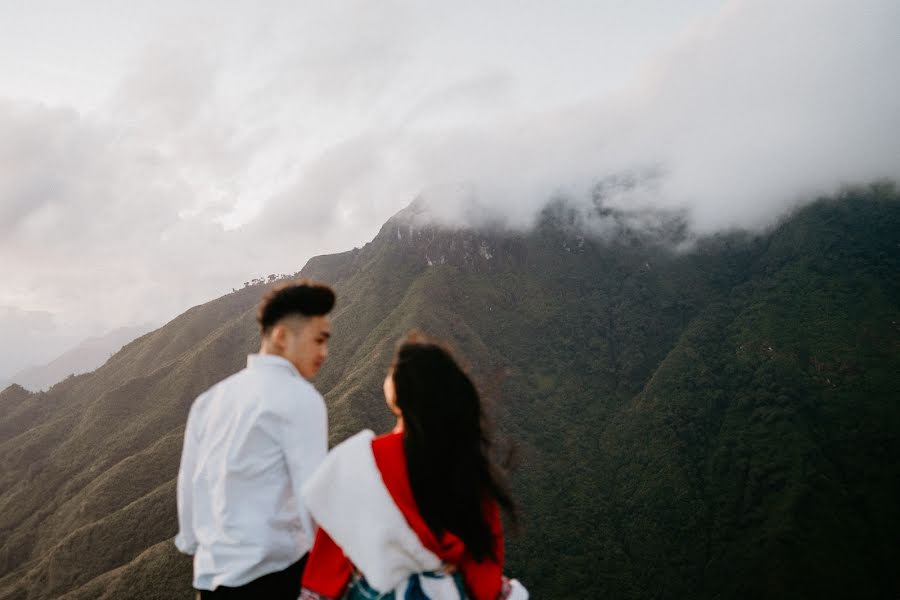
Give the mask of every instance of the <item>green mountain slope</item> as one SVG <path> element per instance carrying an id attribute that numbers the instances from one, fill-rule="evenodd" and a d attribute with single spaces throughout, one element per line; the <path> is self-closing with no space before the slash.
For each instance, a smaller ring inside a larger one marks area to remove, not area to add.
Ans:
<path id="1" fill-rule="evenodd" d="M 448 231 L 419 223 L 416 204 L 392 218 L 364 248 L 310 260 L 301 274 L 334 283 L 339 294 L 330 358 L 316 383 L 328 400 L 333 443 L 365 426 L 384 431 L 390 423 L 380 395 L 381 380 L 398 336 L 413 326 L 444 339 L 459 350 L 481 384 L 502 437 L 514 443 L 519 464 L 513 481 L 523 514 L 523 532 L 509 540 L 509 571 L 523 578 L 536 598 L 818 596 L 895 597 L 900 590 L 900 469 L 894 465 L 900 446 L 900 194 L 882 184 L 808 206 L 765 235 L 728 234 L 698 241 L 693 251 L 671 252 L 642 234 L 621 229 L 613 237 L 593 238 L 563 204 L 548 206 L 534 232 Z M 70 378 L 41 394 L 10 387 L 0 395 L 0 599 L 189 597 L 190 565 L 168 541 L 175 533 L 174 483 L 186 410 L 197 393 L 240 367 L 258 344 L 253 312 L 263 287 L 253 285 L 187 312 L 165 326 L 131 343 L 94 373 Z"/>

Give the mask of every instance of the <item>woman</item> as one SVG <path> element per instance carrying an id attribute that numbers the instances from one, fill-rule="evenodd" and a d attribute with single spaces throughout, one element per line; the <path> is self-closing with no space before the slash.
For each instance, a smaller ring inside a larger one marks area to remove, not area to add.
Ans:
<path id="1" fill-rule="evenodd" d="M 472 382 L 443 347 L 410 334 L 401 344 L 384 383 L 385 400 L 398 421 L 393 433 L 377 437 L 365 430 L 334 448 L 303 489 L 304 501 L 320 528 L 307 563 L 301 599 L 322 600 L 343 598 L 516 600 L 529 598 L 526 590 L 516 581 L 502 577 L 503 541 L 500 518 L 500 506 L 513 516 L 513 501 L 488 456 L 489 439 L 484 428 L 480 399 Z"/>

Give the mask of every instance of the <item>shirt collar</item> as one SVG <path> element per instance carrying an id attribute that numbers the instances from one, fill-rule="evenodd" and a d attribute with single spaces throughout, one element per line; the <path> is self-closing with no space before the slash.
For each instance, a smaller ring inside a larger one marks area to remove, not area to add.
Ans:
<path id="1" fill-rule="evenodd" d="M 248 355 L 247 362 L 247 369 L 253 369 L 268 368 L 272 367 L 288 369 L 294 375 L 301 377 L 295 366 L 285 358 L 277 355 L 256 353 Z"/>

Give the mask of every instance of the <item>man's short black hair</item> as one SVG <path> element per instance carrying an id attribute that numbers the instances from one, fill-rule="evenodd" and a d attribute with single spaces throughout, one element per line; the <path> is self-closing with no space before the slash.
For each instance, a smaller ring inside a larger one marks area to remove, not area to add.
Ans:
<path id="1" fill-rule="evenodd" d="M 335 293 L 328 285 L 302 279 L 275 286 L 264 295 L 258 307 L 257 314 L 257 320 L 264 335 L 283 318 L 296 315 L 308 317 L 325 315 L 331 311 L 335 303 Z"/>

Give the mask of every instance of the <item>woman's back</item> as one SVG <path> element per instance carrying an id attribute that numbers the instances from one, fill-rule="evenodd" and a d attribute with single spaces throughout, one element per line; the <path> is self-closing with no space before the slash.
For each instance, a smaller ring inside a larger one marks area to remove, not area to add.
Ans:
<path id="1" fill-rule="evenodd" d="M 499 511 L 495 502 L 485 501 L 485 517 L 492 525 L 498 560 L 488 559 L 476 561 L 458 536 L 448 531 L 438 535 L 428 526 L 416 505 L 406 472 L 406 462 L 400 432 L 375 438 L 371 432 L 365 430 L 336 447 L 303 490 L 308 508 L 321 527 L 308 562 L 304 582 L 309 598 L 339 598 L 357 571 L 365 576 L 367 586 L 376 590 L 404 590 L 410 583 L 410 575 L 421 574 L 418 584 L 432 592 L 429 598 L 460 598 L 453 576 L 456 572 L 470 598 L 501 598 L 503 542 Z M 453 595 L 432 595 L 444 588 Z"/>
<path id="2" fill-rule="evenodd" d="M 512 510 L 512 501 L 489 459 L 489 436 L 485 434 L 480 398 L 471 381 L 445 349 L 429 342 L 411 338 L 401 345 L 384 385 L 386 402 L 399 420 L 395 432 L 375 438 L 371 432 L 361 432 L 335 448 L 304 489 L 304 498 L 311 513 L 321 527 L 308 563 L 304 583 L 306 598 L 340 598 L 348 588 L 365 594 L 399 592 L 410 598 L 528 598 L 524 588 L 507 583 L 502 576 L 503 548 L 500 506 Z"/>

